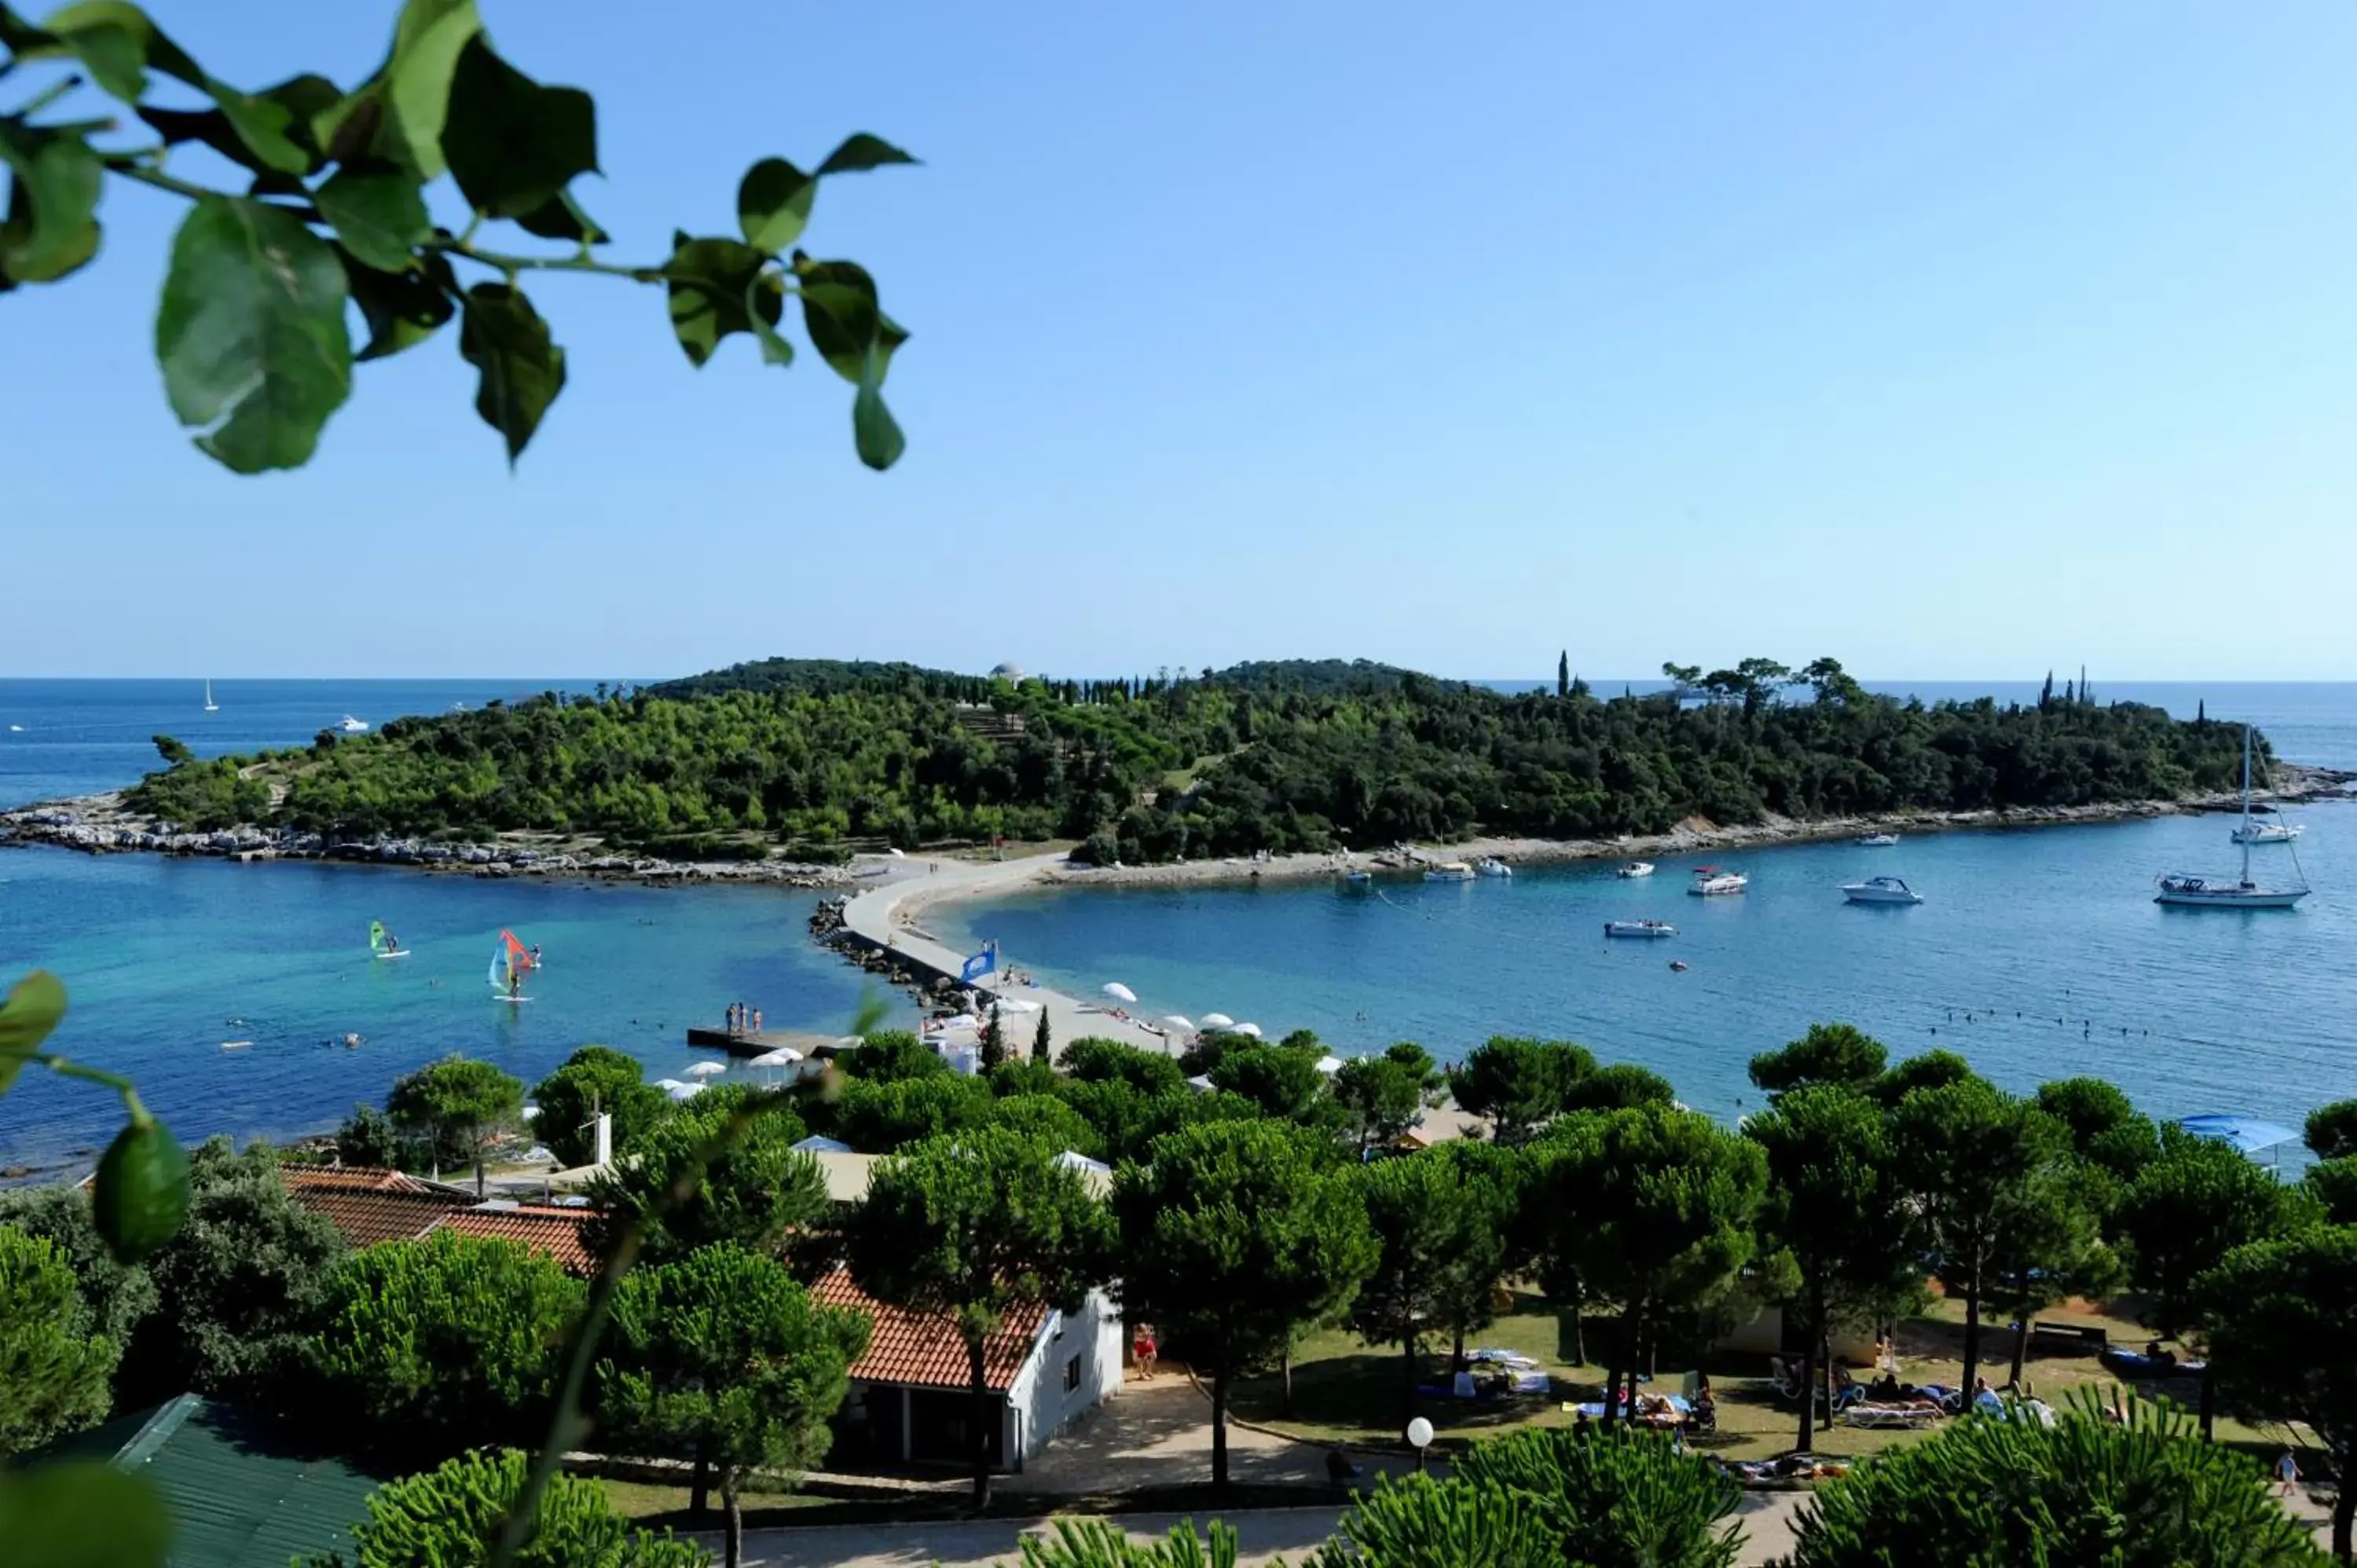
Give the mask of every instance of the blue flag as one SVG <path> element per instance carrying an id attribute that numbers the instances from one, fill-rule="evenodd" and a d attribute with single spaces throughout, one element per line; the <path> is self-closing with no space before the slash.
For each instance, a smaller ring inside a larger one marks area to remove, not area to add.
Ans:
<path id="1" fill-rule="evenodd" d="M 961 982 L 970 983 L 981 976 L 996 972 L 997 965 L 997 944 L 993 940 L 985 943 L 980 952 L 965 960 L 961 970 Z"/>

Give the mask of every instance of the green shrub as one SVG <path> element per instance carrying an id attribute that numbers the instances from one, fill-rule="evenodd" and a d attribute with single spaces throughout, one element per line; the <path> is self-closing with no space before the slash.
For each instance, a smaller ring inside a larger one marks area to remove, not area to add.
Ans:
<path id="1" fill-rule="evenodd" d="M 1821 1487 L 1796 1520 L 1795 1548 L 1785 1568 L 1982 1568 L 2030 1563 L 2046 1568 L 2298 1568 L 2329 1562 L 2302 1526 L 2269 1498 L 2261 1467 L 2244 1455 L 2197 1439 L 2188 1420 L 2161 1407 L 2132 1402 L 2123 1424 L 2107 1421 L 2092 1390 L 2051 1428 L 2026 1419 L 1965 1418 L 1928 1442 L 1887 1453 Z"/>
<path id="2" fill-rule="evenodd" d="M 367 1499 L 368 1518 L 354 1529 L 355 1552 L 311 1558 L 304 1568 L 489 1568 L 506 1515 L 522 1488 L 530 1463 L 523 1452 L 473 1452 L 455 1457 L 430 1471 L 380 1486 Z M 512 1568 L 710 1568 L 710 1555 L 693 1542 L 633 1529 L 617 1513 L 598 1482 L 559 1474 L 552 1477 L 537 1505 L 532 1540 L 511 1561 Z"/>

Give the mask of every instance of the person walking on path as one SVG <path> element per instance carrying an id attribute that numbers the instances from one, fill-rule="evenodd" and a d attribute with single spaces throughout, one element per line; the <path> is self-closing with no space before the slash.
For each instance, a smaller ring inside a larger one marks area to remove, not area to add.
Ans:
<path id="1" fill-rule="evenodd" d="M 2286 1498 L 2294 1497 L 2300 1472 L 2294 1450 L 2287 1447 L 2276 1463 L 2275 1471 L 2277 1481 L 2277 1495 Z"/>

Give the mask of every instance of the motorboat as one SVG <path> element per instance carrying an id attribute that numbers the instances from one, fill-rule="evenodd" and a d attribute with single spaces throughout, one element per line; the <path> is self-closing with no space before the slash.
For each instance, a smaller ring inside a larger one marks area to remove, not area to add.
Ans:
<path id="1" fill-rule="evenodd" d="M 1343 873 L 1342 880 L 1346 885 L 1355 888 L 1365 888 L 1372 886 L 1374 879 L 1372 872 L 1364 868 L 1350 868 Z"/>
<path id="2" fill-rule="evenodd" d="M 1878 875 L 1860 882 L 1843 885 L 1840 889 L 1847 900 L 1854 903 L 1896 905 L 1919 904 L 1923 900 L 1899 876 Z"/>
<path id="3" fill-rule="evenodd" d="M 343 734 L 361 734 L 369 732 L 371 728 L 370 724 L 348 714 L 341 719 L 338 727 Z"/>
<path id="4" fill-rule="evenodd" d="M 2231 832 L 2231 840 L 2237 843 L 2288 843 L 2298 839 L 2304 831 L 2304 824 L 2261 821 L 2255 818 L 2247 820 Z"/>
<path id="5" fill-rule="evenodd" d="M 1427 882 L 1440 883 L 1469 882 L 1474 879 L 1475 872 L 1470 865 L 1462 862 L 1448 862 L 1426 870 L 1423 879 Z"/>
<path id="6" fill-rule="evenodd" d="M 1663 939 L 1677 935 L 1675 927 L 1668 922 L 1656 919 L 1616 919 L 1604 922 L 1604 934 L 1609 938 L 1631 939 Z"/>
<path id="7" fill-rule="evenodd" d="M 2243 825 L 2233 835 L 2243 850 L 2240 875 L 2234 878 L 2187 873 L 2168 874 L 2158 879 L 2155 902 L 2171 907 L 2247 909 L 2292 908 L 2310 891 L 2302 879 L 2297 886 L 2266 886 L 2253 881 L 2251 872 L 2251 844 L 2261 841 L 2248 834 L 2255 824 L 2251 817 L 2252 729 L 2244 725 L 2243 779 Z M 2287 832 L 2278 842 L 2287 842 L 2295 834 Z"/>
<path id="8" fill-rule="evenodd" d="M 1748 887 L 1748 876 L 1740 873 L 1712 866 L 1696 867 L 1687 892 L 1698 897 L 1714 897 L 1739 895 Z"/>
<path id="9" fill-rule="evenodd" d="M 1656 868 L 1652 863 L 1641 860 L 1631 860 L 1621 865 L 1616 871 L 1616 875 L 1625 880 L 1652 876 Z"/>
<path id="10" fill-rule="evenodd" d="M 1899 834 L 1886 832 L 1878 832 L 1859 836 L 1855 842 L 1862 847 L 1889 847 L 1897 845 L 1900 842 Z"/>
<path id="11" fill-rule="evenodd" d="M 1512 868 L 1505 863 L 1493 857 L 1484 857 L 1474 862 L 1474 869 L 1477 875 L 1485 877 L 1512 877 Z"/>

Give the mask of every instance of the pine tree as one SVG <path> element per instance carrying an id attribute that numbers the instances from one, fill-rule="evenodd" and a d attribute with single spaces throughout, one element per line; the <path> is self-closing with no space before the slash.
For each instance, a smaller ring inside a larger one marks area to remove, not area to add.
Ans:
<path id="1" fill-rule="evenodd" d="M 2195 722 L 2197 725 L 2206 725 L 2206 699 L 2197 701 L 2197 716 Z"/>
<path id="2" fill-rule="evenodd" d="M 1042 1065 L 1052 1065 L 1052 1036 L 1048 1012 L 1042 1006 L 1033 1036 L 1032 1052 L 1033 1059 Z"/>
<path id="3" fill-rule="evenodd" d="M 2038 705 L 2040 712 L 2050 712 L 2053 702 L 2052 673 L 2050 669 L 2045 678 Z"/>
<path id="4" fill-rule="evenodd" d="M 1007 1055 L 1000 1008 L 994 1004 L 981 1033 L 979 1043 L 979 1065 L 986 1072 L 1006 1062 Z"/>
<path id="5" fill-rule="evenodd" d="M 1559 655 L 1557 677 L 1557 690 L 1559 698 L 1568 698 L 1571 692 L 1570 668 L 1568 664 L 1567 649 Z"/>

